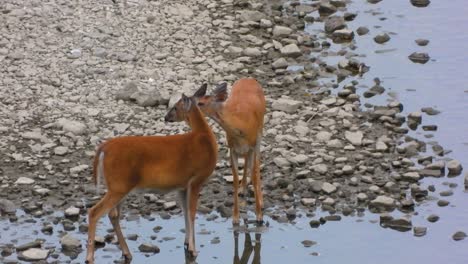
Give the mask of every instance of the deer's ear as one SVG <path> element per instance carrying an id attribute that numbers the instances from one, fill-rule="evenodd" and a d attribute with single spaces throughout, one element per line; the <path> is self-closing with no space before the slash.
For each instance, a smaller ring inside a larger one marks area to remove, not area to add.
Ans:
<path id="1" fill-rule="evenodd" d="M 213 95 L 216 101 L 219 102 L 224 102 L 227 98 L 228 97 L 227 90 L 227 83 L 222 83 L 218 85 L 213 92 Z"/>
<path id="2" fill-rule="evenodd" d="M 207 88 L 207 84 L 205 82 L 193 95 L 193 97 L 199 97 L 197 98 L 205 96 Z"/>
<path id="3" fill-rule="evenodd" d="M 182 94 L 182 101 L 184 106 L 184 110 L 187 111 L 189 111 L 192 105 L 192 100 L 184 94 Z"/>

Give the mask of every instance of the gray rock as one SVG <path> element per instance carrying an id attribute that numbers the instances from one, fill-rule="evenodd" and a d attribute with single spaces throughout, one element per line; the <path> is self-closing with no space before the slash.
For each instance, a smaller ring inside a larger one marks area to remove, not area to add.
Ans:
<path id="1" fill-rule="evenodd" d="M 278 25 L 274 27 L 272 32 L 273 34 L 273 36 L 282 38 L 283 37 L 288 37 L 293 31 L 290 27 L 279 26 Z"/>
<path id="2" fill-rule="evenodd" d="M 324 174 L 328 172 L 328 167 L 324 164 L 316 164 L 318 165 L 315 165 L 311 168 L 315 171 L 313 172 L 316 172 L 320 174 Z"/>
<path id="3" fill-rule="evenodd" d="M 25 261 L 30 261 L 28 262 L 43 260 L 47 259 L 49 255 L 49 252 L 50 251 L 37 248 L 32 248 L 28 249 L 19 253 L 18 255 L 18 259 Z"/>
<path id="4" fill-rule="evenodd" d="M 68 147 L 61 146 L 57 146 L 59 147 L 54 148 L 54 151 L 55 155 L 63 156 L 64 155 L 68 152 Z"/>
<path id="5" fill-rule="evenodd" d="M 254 47 L 248 47 L 243 50 L 243 54 L 249 57 L 258 57 L 262 55 L 262 53 L 258 48 Z"/>
<path id="6" fill-rule="evenodd" d="M 42 246 L 42 242 L 40 240 L 36 240 L 34 241 L 20 245 L 16 247 L 16 251 L 23 251 L 32 248 L 40 248 Z"/>
<path id="7" fill-rule="evenodd" d="M 287 45 L 281 48 L 280 51 L 282 55 L 289 57 L 298 57 L 302 55 L 302 53 L 301 51 L 296 44 L 292 43 L 292 44 Z"/>
<path id="8" fill-rule="evenodd" d="M 315 205 L 316 201 L 316 199 L 310 198 L 303 198 L 302 197 L 301 202 L 304 206 L 308 206 Z"/>
<path id="9" fill-rule="evenodd" d="M 139 92 L 139 90 L 136 82 L 132 81 L 128 82 L 127 82 L 122 89 L 120 89 L 116 95 L 116 99 L 119 100 L 130 101 L 132 97 L 132 95 L 138 92 Z"/>
<path id="10" fill-rule="evenodd" d="M 430 0 L 410 0 L 410 1 L 413 6 L 420 7 L 426 7 L 430 4 Z"/>
<path id="11" fill-rule="evenodd" d="M 329 3 L 325 2 L 322 2 L 319 7 L 319 12 L 320 16 L 327 16 L 336 12 L 337 10 L 337 8 L 333 5 Z"/>
<path id="12" fill-rule="evenodd" d="M 360 26 L 362 27 L 359 27 L 356 31 L 357 34 L 361 36 L 362 35 L 367 35 L 365 34 L 369 33 L 369 29 L 366 27 Z"/>
<path id="13" fill-rule="evenodd" d="M 358 146 L 362 145 L 363 133 L 359 131 L 353 132 L 349 131 L 346 131 L 345 134 L 345 138 L 352 144 L 356 146 Z"/>
<path id="14" fill-rule="evenodd" d="M 317 244 L 317 242 L 309 240 L 305 240 L 300 243 L 304 244 L 302 245 L 307 248 L 308 247 L 310 247 Z"/>
<path id="15" fill-rule="evenodd" d="M 327 146 L 331 148 L 339 149 L 343 148 L 343 144 L 340 140 L 336 139 L 332 139 L 334 140 L 331 140 L 327 142 Z"/>
<path id="16" fill-rule="evenodd" d="M 83 123 L 78 121 L 62 118 L 57 121 L 57 126 L 66 132 L 70 132 L 76 135 L 81 135 L 85 133 L 87 128 L 87 126 Z"/>
<path id="17" fill-rule="evenodd" d="M 156 254 L 160 252 L 160 248 L 157 246 L 150 243 L 143 243 L 137 248 L 141 251 L 139 252 L 148 253 L 154 253 Z"/>
<path id="18" fill-rule="evenodd" d="M 70 207 L 65 210 L 65 216 L 68 217 L 75 217 L 79 216 L 80 212 L 80 209 L 73 206 Z"/>
<path id="19" fill-rule="evenodd" d="M 151 92 L 153 93 L 139 92 L 137 92 L 131 95 L 131 98 L 136 101 L 136 103 L 140 106 L 145 107 L 149 107 L 158 105 L 159 101 L 160 96 L 161 97 L 159 93 L 155 91 Z"/>
<path id="20" fill-rule="evenodd" d="M 425 236 L 427 232 L 427 227 L 415 227 L 414 226 L 413 231 L 414 236 L 419 237 Z"/>
<path id="21" fill-rule="evenodd" d="M 374 37 L 374 41 L 379 44 L 382 44 L 388 42 L 390 40 L 390 36 L 386 33 L 382 34 L 380 34 Z"/>
<path id="22" fill-rule="evenodd" d="M 466 174 L 465 172 L 464 181 L 465 188 L 468 188 L 468 171 Z"/>
<path id="23" fill-rule="evenodd" d="M 428 221 L 432 223 L 437 222 L 440 218 L 438 215 L 432 214 L 428 216 L 427 219 Z"/>
<path id="24" fill-rule="evenodd" d="M 15 182 L 15 184 L 22 185 L 30 185 L 34 183 L 36 181 L 32 179 L 27 177 L 19 177 Z"/>
<path id="25" fill-rule="evenodd" d="M 457 241 L 464 240 L 467 236 L 467 234 L 466 233 L 462 231 L 459 231 L 452 235 L 453 240 Z"/>
<path id="26" fill-rule="evenodd" d="M 402 218 L 389 220 L 389 221 L 384 224 L 394 230 L 402 231 L 402 232 L 411 230 L 412 226 L 412 223 L 410 219 L 404 217 Z"/>
<path id="27" fill-rule="evenodd" d="M 177 204 L 176 203 L 175 201 L 169 201 L 171 202 L 167 202 L 163 204 L 164 211 L 165 210 L 171 210 L 175 208 Z"/>
<path id="28" fill-rule="evenodd" d="M 393 198 L 386 196 L 377 196 L 375 199 L 370 202 L 371 205 L 377 207 L 394 208 L 395 206 L 395 201 Z"/>
<path id="29" fill-rule="evenodd" d="M 301 101 L 292 100 L 292 99 L 283 98 L 279 98 L 278 100 L 273 101 L 272 106 L 273 110 L 282 111 L 288 113 L 294 113 L 298 110 L 302 103 Z"/>
<path id="30" fill-rule="evenodd" d="M 421 108 L 421 111 L 427 114 L 428 115 L 436 115 L 440 113 L 440 111 L 431 107 L 423 107 L 425 108 Z"/>
<path id="31" fill-rule="evenodd" d="M 447 206 L 451 203 L 449 201 L 445 200 L 439 200 L 437 203 L 438 206 L 443 207 Z"/>
<path id="32" fill-rule="evenodd" d="M 63 236 L 60 240 L 61 245 L 64 250 L 69 251 L 73 251 L 81 248 L 81 241 L 76 238 L 75 238 L 69 234 Z"/>
<path id="33" fill-rule="evenodd" d="M 346 24 L 343 18 L 339 16 L 332 16 L 325 20 L 325 24 L 324 26 L 325 32 L 330 33 L 332 33 L 337 30 L 344 29 L 346 26 Z"/>
<path id="34" fill-rule="evenodd" d="M 418 44 L 417 45 L 421 46 L 425 46 L 428 45 L 429 41 L 430 40 L 424 39 L 417 39 L 414 41 Z"/>
<path id="35" fill-rule="evenodd" d="M 461 163 L 457 160 L 452 160 L 447 163 L 447 168 L 449 172 L 449 176 L 455 176 L 460 175 L 463 169 Z"/>
<path id="36" fill-rule="evenodd" d="M 13 214 L 16 212 L 17 206 L 11 201 L 6 199 L 0 198 L 0 213 L 9 214 Z"/>
<path id="37" fill-rule="evenodd" d="M 277 157 L 273 159 L 273 161 L 275 164 L 277 166 L 281 168 L 288 167 L 290 167 L 291 163 L 285 158 L 281 157 Z"/>
<path id="38" fill-rule="evenodd" d="M 332 34 L 332 38 L 334 42 L 340 43 L 350 41 L 354 38 L 354 33 L 352 30 L 348 29 L 341 29 L 339 30 L 335 30 Z"/>
<path id="39" fill-rule="evenodd" d="M 286 59 L 284 58 L 280 58 L 276 60 L 272 63 L 273 70 L 274 69 L 280 69 L 287 68 L 289 64 L 288 63 Z"/>
<path id="40" fill-rule="evenodd" d="M 415 52 L 411 54 L 407 57 L 413 62 L 423 64 L 427 63 L 429 61 L 430 57 L 428 54 L 429 53 L 421 53 Z"/>
<path id="41" fill-rule="evenodd" d="M 336 191 L 337 189 L 335 185 L 334 187 L 334 185 L 327 182 L 324 182 L 322 186 L 322 191 L 327 194 L 330 194 Z"/>
<path id="42" fill-rule="evenodd" d="M 444 197 L 451 196 L 453 195 L 453 191 L 451 190 L 448 190 L 440 192 L 440 196 Z"/>
<path id="43" fill-rule="evenodd" d="M 368 196 L 364 193 L 359 193 L 357 196 L 358 201 L 362 202 L 367 200 L 368 198 Z"/>
<path id="44" fill-rule="evenodd" d="M 248 10 L 244 10 L 240 13 L 239 17 L 240 21 L 247 22 L 252 22 L 250 21 L 256 22 L 260 22 L 261 20 L 266 18 L 266 15 L 263 13 L 258 11 Z"/>
<path id="45" fill-rule="evenodd" d="M 332 135 L 330 132 L 324 131 L 322 131 L 316 134 L 316 140 L 320 142 L 327 142 L 331 139 Z"/>
<path id="46" fill-rule="evenodd" d="M 420 176 L 418 172 L 408 172 L 402 175 L 402 179 L 408 181 L 418 181 L 420 178 Z"/>

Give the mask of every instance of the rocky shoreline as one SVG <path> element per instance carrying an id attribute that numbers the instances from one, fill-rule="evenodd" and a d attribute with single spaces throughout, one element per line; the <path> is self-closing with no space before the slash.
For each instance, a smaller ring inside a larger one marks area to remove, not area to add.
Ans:
<path id="1" fill-rule="evenodd" d="M 167 108 L 182 92 L 190 94 L 202 83 L 232 82 L 241 77 L 251 76 L 258 79 L 265 89 L 268 105 L 262 148 L 262 173 L 266 215 L 280 222 L 293 221 L 304 214 L 311 219 L 310 227 L 341 219 L 341 215 L 359 215 L 368 209 L 374 213 L 381 213 L 381 225 L 400 230 L 412 229 L 411 215 L 417 212 L 418 205 L 428 200 L 437 200 L 438 206 L 448 206 L 451 189 L 458 187 L 456 183 L 447 183 L 448 190 L 436 190 L 435 186 L 423 187 L 420 183 L 424 177 L 455 177 L 462 173 L 461 163 L 446 157 L 447 151 L 436 142 L 426 142 L 407 134 L 419 127 L 422 118 L 439 113 L 430 107 L 405 115 L 401 103 L 389 96 L 387 105 L 373 105 L 366 101 L 369 97 L 380 96 L 387 90 L 377 77 L 373 86 L 363 91 L 358 77 L 365 75 L 371 65 L 365 65 L 353 51 L 361 35 L 370 34 L 364 25 L 354 32 L 346 27 L 358 14 L 347 11 L 348 2 L 341 0 L 302 2 L 225 0 L 217 1 L 129 1 L 128 5 L 83 0 L 76 3 L 31 1 L 23 4 L 8 0 L 0 6 L 0 23 L 7 26 L 0 28 L 0 88 L 0 154 L 0 207 L 3 216 L 13 222 L 58 214 L 51 223 L 44 225 L 40 232 L 49 233 L 60 223 L 64 230 L 86 232 L 86 209 L 99 199 L 90 180 L 92 159 L 96 145 L 107 138 L 124 135 L 158 135 L 180 133 L 187 128 L 182 124 L 164 124 L 163 118 Z M 224 134 L 215 126 L 220 145 L 220 158 L 215 174 L 202 190 L 199 212 L 208 218 L 231 217 L 232 187 Z M 151 218 L 154 213 L 166 218 L 182 213 L 175 202 L 177 196 L 136 193 L 129 196 L 124 205 L 126 216 Z M 375 34 L 376 46 L 391 40 L 389 35 Z M 327 63 L 326 57 L 333 54 L 341 59 L 335 64 Z M 389 213 L 396 209 L 406 215 L 395 220 Z M 253 201 L 251 189 L 247 198 L 247 209 L 252 211 Z M 63 244 L 78 247 L 76 240 L 62 238 Z M 322 28 L 318 35 L 305 31 L 309 26 Z M 317 208 L 330 213 L 325 217 L 314 217 Z M 425 227 L 414 227 L 414 235 L 425 235 Z M 437 131 L 436 125 L 425 125 L 423 131 Z M 328 50 L 332 45 L 341 45 L 339 53 Z M 18 208 L 27 213 L 19 217 L 14 213 Z M 428 221 L 437 221 L 436 216 L 428 216 Z M 34 245 L 16 251 L 38 248 Z M 32 252 L 45 258 L 44 252 Z"/>

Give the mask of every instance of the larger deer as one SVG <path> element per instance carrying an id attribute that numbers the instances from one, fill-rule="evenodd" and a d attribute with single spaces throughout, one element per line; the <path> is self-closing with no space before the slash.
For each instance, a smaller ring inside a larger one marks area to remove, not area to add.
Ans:
<path id="1" fill-rule="evenodd" d="M 104 177 L 107 188 L 107 193 L 98 203 L 89 210 L 89 225 L 86 263 L 94 263 L 94 244 L 97 219 L 107 212 L 117 237 L 124 258 L 129 262 L 132 257 L 124 238 L 119 224 L 120 208 L 119 203 L 131 190 L 146 188 L 154 189 L 165 192 L 178 190 L 181 197 L 185 220 L 185 245 L 188 245 L 188 253 L 196 257 L 194 222 L 197 208 L 198 198 L 202 185 L 212 173 L 216 165 L 217 157 L 217 144 L 214 134 L 193 99 L 184 95 L 166 116 L 164 120 L 172 122 L 185 120 L 191 128 L 191 132 L 185 134 L 166 136 L 132 136 L 115 138 L 107 141 L 98 148 L 94 162 L 94 173 L 93 178 L 96 185 L 100 177 Z"/>
<path id="2" fill-rule="evenodd" d="M 237 81 L 233 84 L 229 97 L 227 91 L 227 84 L 223 83 L 217 86 L 211 95 L 206 95 L 206 87 L 202 87 L 193 95 L 197 99 L 198 105 L 203 112 L 217 123 L 225 130 L 230 154 L 230 161 L 233 177 L 234 192 L 233 221 L 234 226 L 239 224 L 239 197 L 238 199 L 239 185 L 238 160 L 239 156 L 244 157 L 245 161 L 244 166 L 244 173 L 242 182 L 243 192 L 246 188 L 247 178 L 250 172 L 254 189 L 256 208 L 255 207 L 257 224 L 263 224 L 263 213 L 262 215 L 263 201 L 262 187 L 260 172 L 260 147 L 263 133 L 264 117 L 266 110 L 266 105 L 263 90 L 259 83 L 254 78 L 245 78 Z"/>

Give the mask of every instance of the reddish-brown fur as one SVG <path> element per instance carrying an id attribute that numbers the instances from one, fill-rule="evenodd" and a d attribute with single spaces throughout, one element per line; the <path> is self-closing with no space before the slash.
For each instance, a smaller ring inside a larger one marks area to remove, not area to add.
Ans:
<path id="1" fill-rule="evenodd" d="M 177 104 L 178 109 L 168 118 L 174 121 L 186 120 L 192 129 L 190 133 L 168 136 L 131 136 L 111 139 L 101 145 L 97 150 L 93 165 L 93 180 L 96 184 L 101 164 L 106 185 L 108 190 L 105 196 L 94 206 L 89 211 L 89 223 L 87 257 L 87 263 L 94 263 L 94 242 L 97 220 L 107 212 L 115 231 L 124 256 L 129 260 L 131 255 L 120 228 L 119 221 L 120 210 L 119 203 L 133 189 L 149 188 L 164 191 L 180 190 L 181 195 L 184 199 L 182 205 L 186 221 L 186 235 L 185 242 L 188 246 L 188 252 L 196 256 L 194 233 L 194 223 L 199 193 L 202 185 L 212 173 L 216 165 L 217 157 L 217 146 L 215 137 L 202 114 L 194 102 L 184 96 Z M 99 159 L 103 153 L 103 160 Z"/>
<path id="2" fill-rule="evenodd" d="M 226 132 L 228 144 L 231 155 L 231 166 L 234 179 L 234 197 L 233 220 L 235 224 L 239 224 L 238 191 L 238 178 L 237 159 L 239 155 L 245 157 L 245 167 L 243 181 L 242 179 L 243 190 L 245 190 L 247 180 L 248 170 L 250 170 L 255 196 L 257 221 L 262 223 L 263 217 L 262 213 L 263 203 L 263 196 L 261 188 L 260 165 L 260 145 L 263 133 L 264 117 L 266 110 L 266 105 L 263 90 L 259 83 L 255 79 L 249 78 L 243 78 L 234 83 L 229 96 L 228 95 L 224 84 L 217 87 L 211 96 L 204 96 L 204 91 L 199 90 L 195 95 L 202 111 L 217 122 Z"/>

